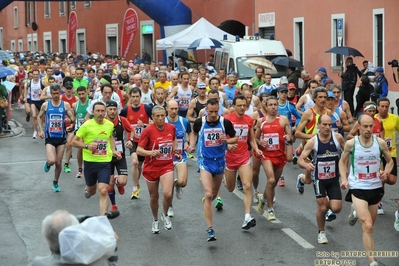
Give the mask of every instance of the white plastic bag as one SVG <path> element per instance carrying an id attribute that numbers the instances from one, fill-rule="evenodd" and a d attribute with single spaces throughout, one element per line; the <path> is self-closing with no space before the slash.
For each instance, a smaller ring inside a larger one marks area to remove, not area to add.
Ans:
<path id="1" fill-rule="evenodd" d="M 74 263 L 89 264 L 94 262 L 104 256 L 108 258 L 113 255 L 116 247 L 116 241 L 114 232 L 112 227 L 106 216 L 97 216 L 86 219 L 83 223 L 65 228 L 59 233 L 59 238 L 61 257 L 61 262 L 69 264 Z"/>

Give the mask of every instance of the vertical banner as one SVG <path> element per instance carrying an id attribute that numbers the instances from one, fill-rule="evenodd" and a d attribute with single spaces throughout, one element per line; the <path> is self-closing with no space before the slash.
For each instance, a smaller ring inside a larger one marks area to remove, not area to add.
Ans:
<path id="1" fill-rule="evenodd" d="M 123 21 L 123 25 L 121 41 L 121 55 L 126 58 L 133 41 L 136 30 L 137 32 L 138 26 L 138 18 L 137 14 L 135 10 L 131 8 L 130 8 L 126 10 Z"/>
<path id="2" fill-rule="evenodd" d="M 76 44 L 76 33 L 78 25 L 77 16 L 75 12 L 73 11 L 72 11 L 69 16 L 68 38 L 68 52 L 70 53 L 74 51 L 73 47 L 74 48 Z"/>

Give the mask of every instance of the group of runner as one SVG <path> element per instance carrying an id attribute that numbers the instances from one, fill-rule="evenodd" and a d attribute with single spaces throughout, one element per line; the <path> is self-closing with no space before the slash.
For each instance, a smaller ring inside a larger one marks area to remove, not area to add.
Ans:
<path id="1" fill-rule="evenodd" d="M 32 115 L 33 137 L 45 138 L 47 160 L 44 165 L 44 171 L 48 172 L 51 166 L 56 165 L 52 189 L 56 192 L 60 191 L 59 180 L 64 152 L 66 148 L 64 172 L 71 172 L 69 164 L 72 153 L 72 146 L 78 148 L 77 155 L 78 162 L 77 177 L 84 175 L 86 183 L 85 195 L 88 199 L 98 191 L 100 196 L 100 214 L 105 214 L 111 201 L 111 209 L 116 210 L 115 186 L 120 194 L 124 194 L 128 176 L 126 147 L 131 157 L 133 186 L 131 199 L 140 199 L 140 175 L 145 179 L 150 196 L 150 205 L 153 217 L 152 232 L 159 233 L 158 211 L 159 207 L 159 183 L 162 187 L 163 203 L 160 217 L 166 230 L 172 229 L 171 218 L 174 214 L 172 203 L 174 189 L 177 198 L 181 200 L 188 176 L 187 159 L 196 151 L 200 178 L 204 191 L 203 204 L 207 227 L 207 242 L 216 240 L 213 224 L 213 200 L 217 209 L 223 208 L 220 190 L 222 182 L 231 193 L 236 187 L 244 192 L 244 221 L 241 228 L 247 230 L 256 225 L 256 220 L 250 215 L 252 202 L 258 204 L 257 209 L 260 214 L 267 212 L 267 220 L 276 220 L 274 206 L 276 185 L 285 186 L 283 171 L 287 162 L 293 161 L 306 171 L 297 177 L 297 189 L 300 194 L 304 193 L 305 184 L 313 184 L 317 205 L 318 243 L 328 243 L 324 226 L 326 221 L 333 221 L 342 208 L 341 189 L 350 188 L 346 199 L 353 203 L 349 221 L 352 226 L 358 218 L 363 226 L 363 243 L 366 251 L 374 250 L 372 232 L 377 213 L 383 213 L 381 201 L 383 194 L 383 183 L 395 185 L 397 173 L 395 136 L 399 128 L 399 117 L 388 112 L 390 104 L 388 98 L 381 98 L 377 103 L 366 102 L 361 116 L 351 129 L 354 120 L 347 103 L 340 98 L 341 86 L 334 84 L 323 84 L 315 79 L 307 82 L 307 89 L 301 97 L 296 94 L 297 88 L 283 76 L 278 87 L 271 84 L 271 76 L 257 68 L 252 83 L 238 84 L 236 75 L 226 75 L 222 68 L 216 76 L 207 78 L 204 66 L 193 72 L 170 73 L 160 67 L 158 79 L 151 77 L 150 68 L 138 66 L 139 73 L 133 73 L 122 63 L 119 70 L 108 76 L 101 73 L 101 68 L 94 70 L 99 75 L 93 78 L 96 89 L 85 82 L 87 69 L 69 67 L 69 75 L 76 71 L 76 77 L 65 77 L 61 83 L 51 76 L 56 67 L 41 78 L 39 70 L 33 68 L 25 84 L 24 99 L 26 103 L 27 119 Z M 258 189 L 260 165 L 268 178 L 263 192 Z M 395 212 L 395 229 L 399 231 L 399 216 Z M 300 146 L 294 151 L 293 144 L 297 138 L 301 140 Z M 374 257 L 369 257 L 370 266 L 375 262 Z M 174 179 L 174 169 L 178 175 Z"/>

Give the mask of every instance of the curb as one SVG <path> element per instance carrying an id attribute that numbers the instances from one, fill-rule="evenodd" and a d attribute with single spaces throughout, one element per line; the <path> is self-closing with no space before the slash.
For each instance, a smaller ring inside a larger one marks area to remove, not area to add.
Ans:
<path id="1" fill-rule="evenodd" d="M 11 131 L 2 136 L 0 136 L 0 139 L 4 139 L 18 137 L 26 134 L 26 131 L 22 124 L 17 121 L 13 119 L 9 119 L 8 123 L 11 127 Z M 4 131 L 2 132 L 8 132 L 6 131 L 2 130 Z"/>

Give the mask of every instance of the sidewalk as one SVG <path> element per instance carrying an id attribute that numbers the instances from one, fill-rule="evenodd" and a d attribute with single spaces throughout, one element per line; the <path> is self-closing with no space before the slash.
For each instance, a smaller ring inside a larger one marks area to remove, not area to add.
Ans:
<path id="1" fill-rule="evenodd" d="M 3 128 L 4 135 L 0 136 L 0 139 L 4 139 L 12 137 L 16 137 L 22 135 L 26 133 L 24 126 L 16 120 L 14 119 L 17 118 L 18 120 L 19 116 L 23 116 L 23 111 L 24 110 L 18 110 L 18 111 L 13 113 L 14 118 L 9 119 L 8 124 L 10 126 L 10 130 L 4 130 Z M 19 115 L 20 112 L 22 115 Z"/>

